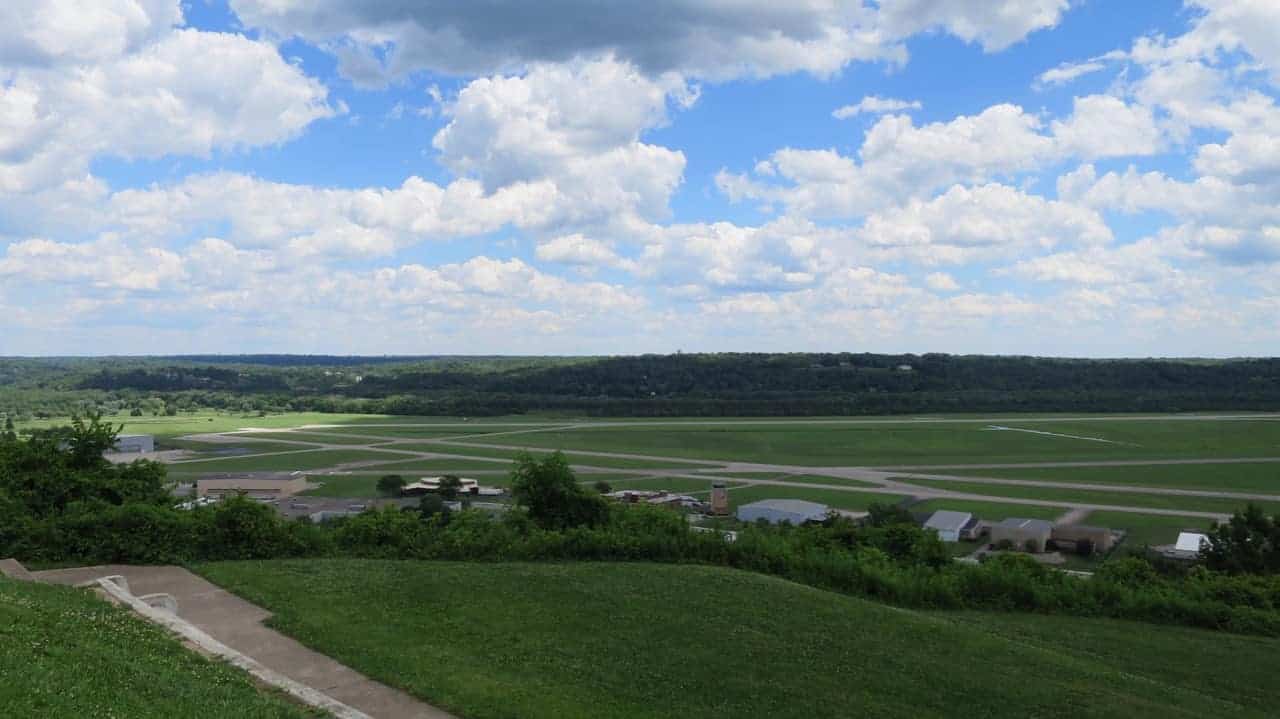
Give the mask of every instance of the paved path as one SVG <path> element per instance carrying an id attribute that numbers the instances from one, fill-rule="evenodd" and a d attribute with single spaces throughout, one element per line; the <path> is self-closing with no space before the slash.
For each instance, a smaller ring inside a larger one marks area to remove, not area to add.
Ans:
<path id="1" fill-rule="evenodd" d="M 106 565 L 102 566 L 32 572 L 37 581 L 72 585 L 115 574 L 126 576 L 134 596 L 166 592 L 178 601 L 178 615 L 219 641 L 254 659 L 269 668 L 378 719 L 453 719 L 451 714 L 419 701 L 403 692 L 372 680 L 324 655 L 309 649 L 292 639 L 263 625 L 270 613 L 180 567 Z"/>

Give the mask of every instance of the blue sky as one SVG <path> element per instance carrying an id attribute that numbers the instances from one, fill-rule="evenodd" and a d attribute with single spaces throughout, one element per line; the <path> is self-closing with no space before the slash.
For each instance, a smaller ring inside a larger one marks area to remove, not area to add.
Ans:
<path id="1" fill-rule="evenodd" d="M 572 0 L 545 6 L 498 2 L 496 13 L 457 3 L 362 0 L 19 0 L 0 15 L 0 354 L 250 352 L 583 354 L 686 351 L 945 351 L 1087 356 L 1272 356 L 1280 345 L 1280 108 L 1280 7 L 1266 0 L 1110 1 L 817 0 L 796 4 L 663 0 L 647 8 Z"/>

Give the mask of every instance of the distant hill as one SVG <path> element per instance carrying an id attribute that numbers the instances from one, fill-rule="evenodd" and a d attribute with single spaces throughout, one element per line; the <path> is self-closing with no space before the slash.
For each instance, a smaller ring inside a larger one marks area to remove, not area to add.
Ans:
<path id="1" fill-rule="evenodd" d="M 1002 411 L 1162 412 L 1200 410 L 1270 410 L 1280 407 L 1280 359 L 1085 359 L 979 355 L 834 353 L 744 354 L 731 353 L 585 357 L 353 357 L 270 355 L 196 355 L 179 357 L 0 359 L 0 413 L 43 411 L 90 402 L 128 408 L 159 399 L 160 407 L 433 414 L 489 415 L 544 411 L 589 415 L 672 416 L 785 416 Z"/>

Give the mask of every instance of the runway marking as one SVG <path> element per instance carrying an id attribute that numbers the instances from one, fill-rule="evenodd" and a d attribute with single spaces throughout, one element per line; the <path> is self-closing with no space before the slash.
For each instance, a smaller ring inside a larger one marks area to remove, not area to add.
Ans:
<path id="1" fill-rule="evenodd" d="M 1023 428 L 1019 428 L 996 425 L 990 425 L 984 430 L 993 431 L 1009 431 L 1029 433 L 1033 434 L 1089 441 L 1130 446 L 1142 446 L 1134 444 L 1114 441 L 1103 438 L 1064 434 Z"/>

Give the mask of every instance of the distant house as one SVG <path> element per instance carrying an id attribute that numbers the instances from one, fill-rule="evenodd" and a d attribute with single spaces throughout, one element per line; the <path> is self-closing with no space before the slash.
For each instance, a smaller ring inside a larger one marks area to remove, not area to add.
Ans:
<path id="1" fill-rule="evenodd" d="M 114 446 L 113 451 L 121 453 L 149 453 L 155 450 L 153 435 L 140 435 L 118 435 Z"/>
<path id="2" fill-rule="evenodd" d="M 307 489 L 307 482 L 304 476 L 300 475 L 276 479 L 257 477 L 218 477 L 196 479 L 196 496 L 201 497 L 220 497 L 242 493 L 253 499 L 264 500 L 274 500 L 292 496 Z"/>
<path id="3" fill-rule="evenodd" d="M 767 499 L 739 506 L 736 515 L 739 520 L 745 522 L 755 522 L 761 519 L 773 524 L 787 522 L 798 525 L 811 521 L 823 521 L 831 514 L 831 510 L 825 505 L 808 501 L 791 499 Z"/>
<path id="4" fill-rule="evenodd" d="M 924 523 L 924 528 L 936 531 L 940 539 L 945 542 L 956 542 L 960 540 L 962 531 L 973 520 L 972 513 L 943 510 L 934 512 Z"/>
<path id="5" fill-rule="evenodd" d="M 423 477 L 416 481 L 405 485 L 401 491 L 401 496 L 414 496 L 438 492 L 443 476 Z M 493 496 L 500 495 L 503 491 L 499 488 L 482 487 L 477 480 L 468 478 L 459 478 L 458 494 L 463 494 Z"/>
<path id="6" fill-rule="evenodd" d="M 1209 544 L 1209 538 L 1206 534 L 1194 532 L 1180 532 L 1173 548 L 1174 552 L 1186 553 L 1198 555 L 1201 550 Z"/>
<path id="7" fill-rule="evenodd" d="M 1043 552 L 1053 530 L 1053 524 L 1045 520 L 1018 518 L 1008 518 L 991 526 L 991 539 L 992 543 L 998 544 L 1006 540 L 1010 541 L 1016 549 L 1030 551 L 1036 553 Z"/>
<path id="8" fill-rule="evenodd" d="M 1094 552 L 1101 553 L 1109 552 L 1114 547 L 1114 537 L 1112 531 L 1108 528 L 1083 525 L 1055 525 L 1051 533 L 1051 539 L 1062 548 L 1077 549 L 1081 542 L 1087 541 L 1091 544 Z"/>

